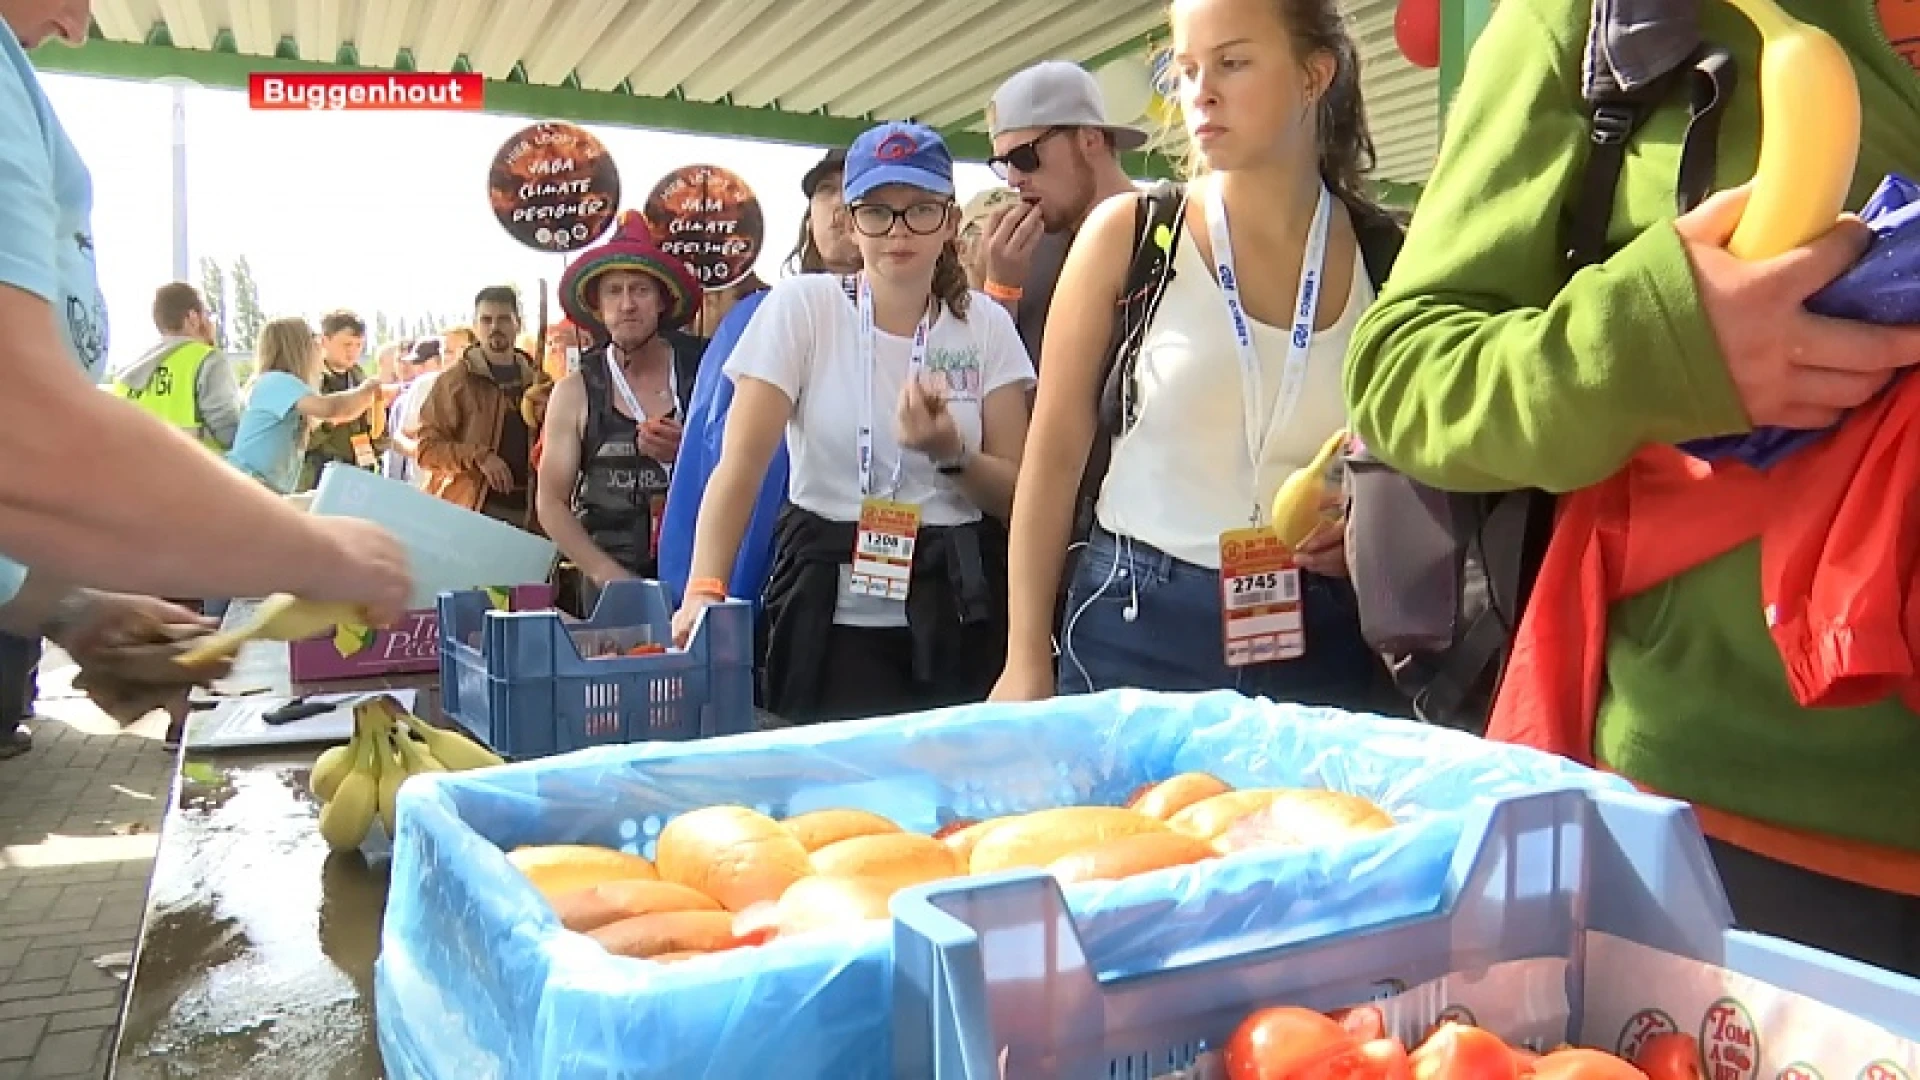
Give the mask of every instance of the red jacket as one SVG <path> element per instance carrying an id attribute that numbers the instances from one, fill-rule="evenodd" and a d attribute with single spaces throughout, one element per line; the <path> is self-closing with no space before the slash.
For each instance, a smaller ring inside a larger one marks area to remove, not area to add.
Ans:
<path id="1" fill-rule="evenodd" d="M 1920 509 L 1889 493 L 1920 492 L 1920 379 L 1906 379 L 1852 415 L 1831 434 L 1762 473 L 1736 461 L 1701 462 L 1672 447 L 1646 447 L 1614 477 L 1561 499 L 1554 533 L 1521 625 L 1489 727 L 1488 738 L 1531 745 L 1592 765 L 1610 606 L 1757 538 L 1761 541 L 1761 590 L 1769 627 L 1797 701 L 1807 708 L 1858 706 L 1898 693 L 1912 710 L 1920 708 Z M 1708 832 L 1765 854 L 1835 876 L 1890 888 L 1920 892 L 1920 855 L 1820 837 L 1698 807 Z"/>

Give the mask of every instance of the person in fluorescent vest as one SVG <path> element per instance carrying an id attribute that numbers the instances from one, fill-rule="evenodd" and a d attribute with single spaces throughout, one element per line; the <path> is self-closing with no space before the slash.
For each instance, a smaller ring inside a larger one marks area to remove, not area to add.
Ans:
<path id="1" fill-rule="evenodd" d="M 162 338 L 156 346 L 110 371 L 108 389 L 213 450 L 224 451 L 231 447 L 241 414 L 237 380 L 230 357 L 218 348 L 217 330 L 199 292 L 189 284 L 174 281 L 157 289 L 152 310 L 154 323 Z"/>

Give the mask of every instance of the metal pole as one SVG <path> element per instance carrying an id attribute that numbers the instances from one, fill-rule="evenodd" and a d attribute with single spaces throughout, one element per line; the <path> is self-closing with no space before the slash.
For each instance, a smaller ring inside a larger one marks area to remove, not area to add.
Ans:
<path id="1" fill-rule="evenodd" d="M 172 208 L 173 240 L 173 271 L 175 281 L 191 281 L 188 229 L 186 96 L 188 83 L 176 81 L 173 86 Z"/>

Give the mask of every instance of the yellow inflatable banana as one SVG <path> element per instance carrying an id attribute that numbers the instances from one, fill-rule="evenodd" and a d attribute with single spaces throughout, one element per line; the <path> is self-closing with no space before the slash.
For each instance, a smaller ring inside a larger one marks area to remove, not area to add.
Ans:
<path id="1" fill-rule="evenodd" d="M 1830 230 L 1845 207 L 1859 152 L 1861 110 L 1858 87 L 1850 60 L 1833 37 L 1786 14 L 1773 0 L 1727 0 L 1758 29 L 1762 42 L 1758 85 L 1762 128 L 1758 161 L 1747 206 L 1728 247 L 1741 260 L 1765 260 L 1804 245 Z"/>

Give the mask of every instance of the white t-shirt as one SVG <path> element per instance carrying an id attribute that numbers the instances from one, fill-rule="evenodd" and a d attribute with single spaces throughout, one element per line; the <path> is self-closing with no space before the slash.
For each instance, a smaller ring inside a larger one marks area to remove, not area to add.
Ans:
<path id="1" fill-rule="evenodd" d="M 794 505 L 835 522 L 857 522 L 863 500 L 858 463 L 858 431 L 868 388 L 858 311 L 838 275 L 808 274 L 783 280 L 771 288 L 728 358 L 724 371 L 732 379 L 753 377 L 779 388 L 795 405 L 786 435 L 790 462 L 789 498 Z M 1035 373 L 1012 320 L 1003 307 L 981 293 L 973 293 L 964 322 L 942 307 L 926 341 L 925 372 L 945 379 L 948 406 L 967 445 L 977 451 L 982 443 L 982 403 L 986 395 L 1007 386 L 1030 387 Z M 902 451 L 895 438 L 894 419 L 912 356 L 912 339 L 876 331 L 872 393 L 874 496 L 919 505 L 923 526 L 953 526 L 976 522 L 982 515 L 952 478 L 942 477 L 926 454 Z M 866 626 L 904 626 L 904 605 L 847 593 L 845 567 L 836 622 Z M 899 489 L 891 488 L 897 462 L 901 467 Z"/>
<path id="2" fill-rule="evenodd" d="M 1138 408 L 1135 426 L 1116 442 L 1097 508 L 1099 523 L 1110 532 L 1146 543 L 1193 565 L 1218 568 L 1220 533 L 1249 526 L 1253 508 L 1267 509 L 1280 484 L 1295 469 L 1309 462 L 1328 437 L 1345 425 L 1343 374 L 1345 354 L 1355 326 L 1375 295 L 1362 263 L 1356 256 L 1352 284 L 1337 323 L 1312 335 L 1303 387 L 1287 424 L 1277 425 L 1274 410 L 1288 353 L 1290 330 L 1249 319 L 1267 397 L 1258 414 L 1266 425 L 1258 465 L 1249 460 L 1243 378 L 1225 298 L 1188 230 L 1183 230 L 1175 255 L 1175 271 L 1142 344 L 1137 366 Z"/>

